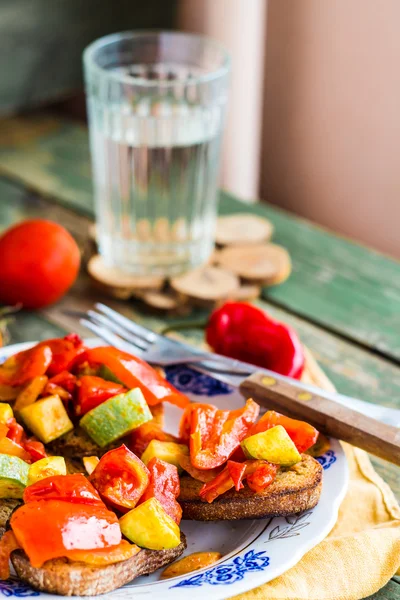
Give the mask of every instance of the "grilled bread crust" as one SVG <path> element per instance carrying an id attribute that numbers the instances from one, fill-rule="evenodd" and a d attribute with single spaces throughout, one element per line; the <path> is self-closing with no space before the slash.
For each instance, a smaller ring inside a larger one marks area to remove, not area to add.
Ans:
<path id="1" fill-rule="evenodd" d="M 211 503 L 200 501 L 199 492 L 203 484 L 189 476 L 181 477 L 181 490 L 178 500 L 183 510 L 183 519 L 207 521 L 266 518 L 274 516 L 286 516 L 298 513 L 312 508 L 318 503 L 322 487 L 322 467 L 316 460 L 307 454 L 303 454 L 301 462 L 288 469 L 281 470 L 272 484 L 263 493 L 254 493 L 245 485 L 241 491 L 230 490 L 219 497 Z"/>
<path id="2" fill-rule="evenodd" d="M 70 562 L 66 559 L 59 559 L 48 561 L 40 568 L 32 567 L 28 558 L 22 550 L 17 550 L 12 553 L 11 560 L 17 574 L 20 579 L 36 589 L 44 592 L 67 596 L 90 596 L 102 594 L 112 591 L 126 584 L 139 576 L 149 574 L 179 558 L 186 547 L 186 537 L 181 533 L 181 544 L 175 548 L 164 550 L 153 550 L 141 549 L 139 553 L 127 560 L 106 566 L 100 567 L 90 566 L 84 563 Z"/>

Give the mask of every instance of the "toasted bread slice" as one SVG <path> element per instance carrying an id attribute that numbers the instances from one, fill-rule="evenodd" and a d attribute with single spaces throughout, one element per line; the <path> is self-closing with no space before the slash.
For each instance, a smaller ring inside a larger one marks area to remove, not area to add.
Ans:
<path id="1" fill-rule="evenodd" d="M 0 499 L 0 540 L 6 530 L 7 524 L 11 515 L 15 508 L 16 508 L 20 505 L 22 501 L 18 499 Z"/>
<path id="2" fill-rule="evenodd" d="M 19 578 L 34 588 L 44 592 L 67 596 L 89 596 L 107 593 L 120 587 L 140 576 L 149 574 L 177 559 L 183 552 L 186 547 L 186 537 L 181 533 L 181 544 L 175 548 L 164 550 L 152 550 L 142 549 L 139 553 L 127 560 L 103 567 L 96 567 L 77 562 L 70 562 L 66 559 L 60 559 L 48 561 L 40 568 L 32 567 L 28 558 L 22 550 L 13 551 L 11 558 L 12 563 Z"/>
<path id="3" fill-rule="evenodd" d="M 274 482 L 262 493 L 254 493 L 245 485 L 243 489 L 238 492 L 230 490 L 211 503 L 200 501 L 199 492 L 203 484 L 189 476 L 185 476 L 181 478 L 179 502 L 183 510 L 183 519 L 207 521 L 264 518 L 274 516 L 286 516 L 304 511 L 312 508 L 318 503 L 322 487 L 322 467 L 315 459 L 308 455 L 302 454 L 302 461 L 290 468 L 279 472 Z"/>

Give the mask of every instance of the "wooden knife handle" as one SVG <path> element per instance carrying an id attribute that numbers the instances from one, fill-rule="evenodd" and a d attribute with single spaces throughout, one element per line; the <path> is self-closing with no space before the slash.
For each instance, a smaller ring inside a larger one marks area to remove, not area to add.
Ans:
<path id="1" fill-rule="evenodd" d="M 279 381 L 260 372 L 252 375 L 241 383 L 240 390 L 245 397 L 252 397 L 261 405 L 269 409 L 278 411 L 291 417 L 307 421 L 324 434 L 343 440 L 368 452 L 400 466 L 400 429 L 373 419 L 333 401 L 324 398 L 314 393 L 307 392 L 291 384 Z"/>

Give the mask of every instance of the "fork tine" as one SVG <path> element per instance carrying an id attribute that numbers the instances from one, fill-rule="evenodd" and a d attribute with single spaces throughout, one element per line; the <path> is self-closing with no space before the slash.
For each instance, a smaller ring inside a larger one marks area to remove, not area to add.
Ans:
<path id="1" fill-rule="evenodd" d="M 95 308 L 123 327 L 142 339 L 148 343 L 152 343 L 157 340 L 160 336 L 149 329 L 143 326 L 136 323 L 120 314 L 109 307 L 101 303 L 95 303 Z"/>
<path id="2" fill-rule="evenodd" d="M 149 344 L 142 339 L 135 335 L 126 331 L 126 329 L 113 321 L 106 316 L 100 314 L 92 310 L 88 310 L 86 317 L 96 324 L 100 326 L 104 326 L 106 329 L 110 330 L 120 336 L 124 341 L 134 345 L 136 347 L 143 351 L 147 351 Z"/>
<path id="3" fill-rule="evenodd" d="M 80 323 L 97 335 L 99 337 L 111 345 L 121 349 L 127 352 L 132 353 L 132 349 L 128 343 L 127 343 L 118 336 L 102 327 L 102 326 L 97 325 L 87 319 L 80 319 Z M 135 355 L 141 357 L 141 350 L 135 350 Z"/>

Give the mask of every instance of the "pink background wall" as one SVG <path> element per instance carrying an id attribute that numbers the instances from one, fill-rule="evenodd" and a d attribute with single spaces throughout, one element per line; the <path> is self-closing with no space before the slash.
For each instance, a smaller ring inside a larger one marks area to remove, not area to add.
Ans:
<path id="1" fill-rule="evenodd" d="M 336 0 L 332 1 L 310 0 L 269 0 L 266 69 L 266 95 L 264 118 L 261 196 L 333 229 L 400 257 L 400 2 L 396 0 Z"/>

